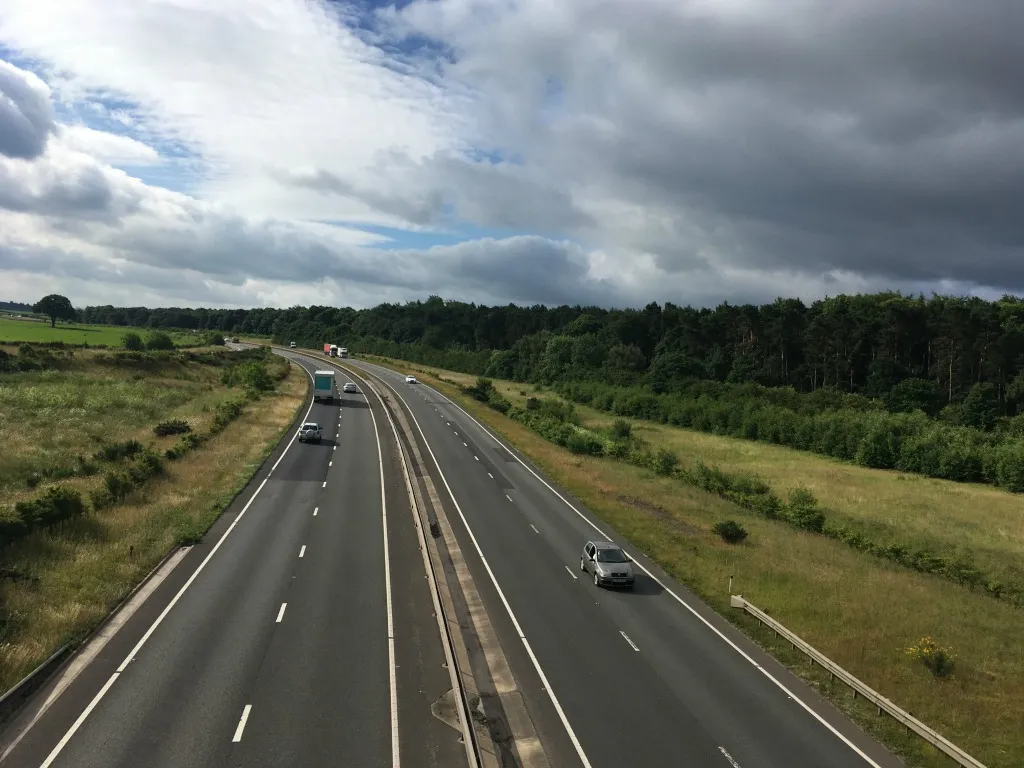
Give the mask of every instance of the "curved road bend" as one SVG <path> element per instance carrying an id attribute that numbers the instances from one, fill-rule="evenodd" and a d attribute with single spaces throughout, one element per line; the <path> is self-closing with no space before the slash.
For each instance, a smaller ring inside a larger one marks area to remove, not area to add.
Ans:
<path id="1" fill-rule="evenodd" d="M 392 384 L 419 425 L 469 528 L 449 498 L 444 499 L 446 510 L 527 703 L 547 751 L 563 755 L 567 732 L 554 714 L 548 694 L 536 681 L 536 671 L 474 546 L 474 537 L 580 745 L 571 762 L 599 768 L 685 766 L 721 768 L 891 768 L 903 764 L 769 656 L 641 555 L 639 560 L 659 581 L 639 573 L 635 593 L 599 590 L 578 571 L 583 543 L 608 531 L 578 502 L 559 490 L 563 499 L 466 413 L 428 386 L 406 384 L 402 374 L 360 361 L 348 361 Z"/>
<path id="2" fill-rule="evenodd" d="M 458 766 L 466 763 L 458 732 L 431 715 L 430 705 L 451 688 L 393 436 L 383 413 L 363 396 L 342 394 L 340 405 L 312 404 L 307 418 L 326 427 L 323 444 L 291 443 L 292 429 L 247 489 L 36 722 L 22 734 L 59 676 L 40 691 L 3 731 L 0 753 L 21 735 L 2 765 L 95 768 L 186 766 Z M 385 499 L 395 641 L 398 761 L 393 754 L 392 666 L 388 647 L 382 467 Z M 191 578 L 191 582 L 169 610 L 164 612 Z M 318 366 L 302 360 L 308 372 Z"/>

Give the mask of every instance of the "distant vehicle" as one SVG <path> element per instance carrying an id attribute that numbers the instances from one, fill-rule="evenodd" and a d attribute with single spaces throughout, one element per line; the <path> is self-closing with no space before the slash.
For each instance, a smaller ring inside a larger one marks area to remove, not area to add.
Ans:
<path id="1" fill-rule="evenodd" d="M 324 354 L 329 356 L 334 357 L 338 356 L 338 347 L 333 344 L 325 343 L 323 346 Z"/>
<path id="2" fill-rule="evenodd" d="M 344 393 L 357 393 L 358 390 L 355 384 L 350 382 L 344 384 L 343 389 Z"/>
<path id="3" fill-rule="evenodd" d="M 323 346 L 323 351 L 325 355 L 330 355 L 330 352 L 332 345 L 326 342 Z"/>
<path id="4" fill-rule="evenodd" d="M 290 348 L 296 348 L 296 342 L 292 341 L 291 343 L 290 341 Z"/>
<path id="5" fill-rule="evenodd" d="M 418 383 L 416 377 L 412 375 L 408 375 L 404 378 L 407 384 L 411 384 Z"/>
<path id="6" fill-rule="evenodd" d="M 314 402 L 318 402 L 323 401 L 328 403 L 332 403 L 334 398 L 334 371 L 319 370 L 314 372 Z"/>
<path id="7" fill-rule="evenodd" d="M 322 431 L 320 425 L 314 422 L 306 422 L 301 427 L 299 431 L 298 438 L 300 442 L 313 442 L 320 443 L 322 439 Z"/>
<path id="8" fill-rule="evenodd" d="M 593 573 L 595 586 L 620 586 L 633 588 L 635 581 L 635 574 L 629 559 L 620 547 L 610 542 L 602 541 L 588 541 L 585 546 L 581 556 L 580 567 L 581 571 Z"/>
<path id="9" fill-rule="evenodd" d="M 239 337 L 234 337 L 231 339 L 232 343 L 239 343 Z"/>
<path id="10" fill-rule="evenodd" d="M 338 351 L 338 358 L 348 358 L 349 354 L 347 348 L 341 347 Z"/>

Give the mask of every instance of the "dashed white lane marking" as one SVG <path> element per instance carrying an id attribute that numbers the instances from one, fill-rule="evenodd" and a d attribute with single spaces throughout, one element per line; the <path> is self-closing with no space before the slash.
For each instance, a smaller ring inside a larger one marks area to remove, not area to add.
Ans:
<path id="1" fill-rule="evenodd" d="M 468 444 L 465 442 L 463 442 L 463 445 L 466 447 L 468 447 Z"/>
<path id="2" fill-rule="evenodd" d="M 337 445 L 336 445 L 332 447 L 335 452 L 337 449 Z"/>
<path id="3" fill-rule="evenodd" d="M 478 456 L 474 455 L 474 459 L 477 461 L 479 461 L 480 460 Z"/>
<path id="4" fill-rule="evenodd" d="M 539 534 L 540 532 L 532 523 L 530 526 L 535 532 L 535 533 Z"/>
<path id="5" fill-rule="evenodd" d="M 280 623 L 282 620 L 285 613 L 287 603 L 282 603 L 277 616 L 276 623 Z"/>
<path id="6" fill-rule="evenodd" d="M 718 748 L 723 755 L 733 768 L 740 768 L 739 764 L 735 760 L 726 750 L 724 747 L 720 746 Z"/>
<path id="7" fill-rule="evenodd" d="M 326 479 L 322 484 L 322 488 L 325 488 L 327 483 Z"/>
<path id="8" fill-rule="evenodd" d="M 509 495 L 507 494 L 506 493 L 506 498 L 507 498 L 509 502 L 511 502 L 513 501 Z"/>
<path id="9" fill-rule="evenodd" d="M 492 479 L 494 478 L 493 474 L 489 472 L 488 471 L 488 476 Z"/>
<path id="10" fill-rule="evenodd" d="M 245 706 L 239 722 L 236 728 L 232 741 L 236 743 L 241 741 L 245 726 L 251 710 L 251 705 L 247 704 Z"/>
<path id="11" fill-rule="evenodd" d="M 575 580 L 579 579 L 578 578 L 577 576 L 569 566 L 565 566 L 565 568 L 568 572 L 571 577 Z"/>
<path id="12" fill-rule="evenodd" d="M 306 545 L 302 545 L 299 554 L 299 558 L 303 558 L 306 550 Z"/>
<path id="13" fill-rule="evenodd" d="M 332 467 L 333 465 L 333 460 L 331 461 L 329 461 L 329 467 Z"/>
<path id="14" fill-rule="evenodd" d="M 639 652 L 639 648 L 635 644 L 626 634 L 626 633 L 620 630 L 620 633 L 626 641 L 635 651 Z"/>
<path id="15" fill-rule="evenodd" d="M 315 507 L 313 512 L 313 516 L 317 516 L 318 512 L 318 507 Z"/>

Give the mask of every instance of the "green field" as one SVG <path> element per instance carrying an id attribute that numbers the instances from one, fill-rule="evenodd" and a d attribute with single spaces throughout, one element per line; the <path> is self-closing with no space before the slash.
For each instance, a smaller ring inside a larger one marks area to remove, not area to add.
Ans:
<path id="1" fill-rule="evenodd" d="M 821 691 L 914 766 L 950 766 L 949 760 L 851 697 L 848 689 L 830 680 L 774 636 L 729 608 L 727 584 L 734 577 L 734 590 L 761 607 L 842 666 L 992 768 L 1019 768 L 1024 750 L 1024 611 L 943 579 L 914 572 L 849 548 L 840 542 L 772 520 L 679 481 L 616 460 L 574 455 L 499 413 L 459 393 L 455 385 L 474 384 L 476 377 L 401 361 L 379 360 L 437 387 L 522 450 L 552 478 L 587 504 L 598 516 Z M 1019 496 L 984 486 L 953 483 L 858 467 L 790 449 L 636 421 L 633 432 L 654 446 L 674 450 L 684 465 L 699 460 L 727 469 L 753 471 L 782 491 L 801 484 L 811 488 L 834 518 L 903 544 L 942 547 L 972 554 L 979 563 L 1008 574 L 1017 573 L 1024 563 L 1024 517 Z M 927 635 L 957 653 L 955 672 L 945 679 L 935 678 L 905 650 Z M 740 546 L 725 545 L 711 530 L 716 522 L 735 519 L 749 531 L 749 538 Z M 517 406 L 530 397 L 555 397 L 518 382 L 494 381 L 496 388 Z M 613 421 L 609 415 L 577 406 L 585 426 L 602 427 Z"/>
<path id="2" fill-rule="evenodd" d="M 117 326 L 87 325 L 59 323 L 52 329 L 48 321 L 0 315 L 0 344 L 63 342 L 67 344 L 78 345 L 117 347 L 122 346 L 122 338 L 128 331 L 135 331 L 145 338 L 149 330 Z M 171 332 L 171 336 L 179 346 L 190 343 L 196 334 L 185 332 Z"/>

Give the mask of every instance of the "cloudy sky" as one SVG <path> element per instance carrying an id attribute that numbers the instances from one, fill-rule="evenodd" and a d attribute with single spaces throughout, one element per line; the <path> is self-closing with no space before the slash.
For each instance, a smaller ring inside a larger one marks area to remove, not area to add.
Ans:
<path id="1" fill-rule="evenodd" d="M 327 303 L 360 307 L 435 294 L 477 302 L 643 304 L 651 300 L 704 305 L 892 289 L 995 295 L 1024 289 L 1024 2 L 1009 0 L 419 0 L 408 2 L 298 0 L 1 0 L 0 5 L 0 299 L 33 301 L 48 291 L 64 292 L 75 304 L 249 306 Z"/>

